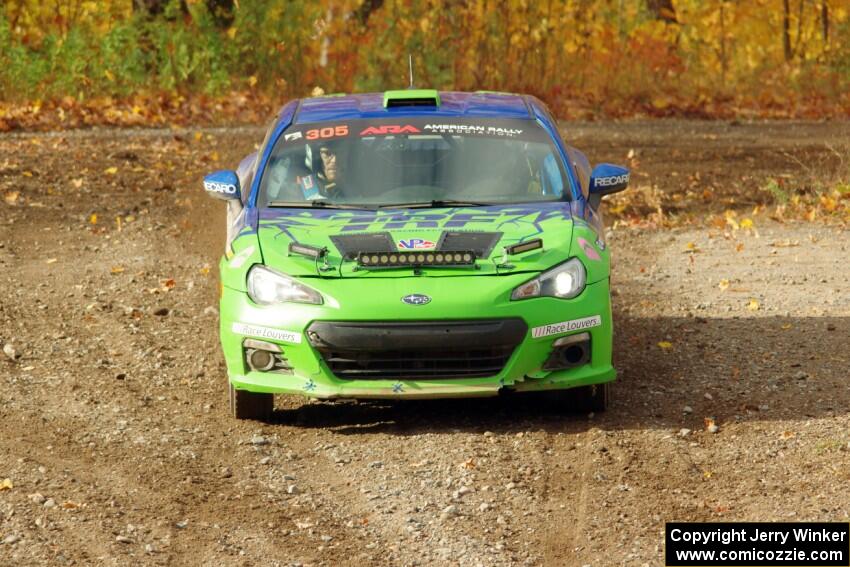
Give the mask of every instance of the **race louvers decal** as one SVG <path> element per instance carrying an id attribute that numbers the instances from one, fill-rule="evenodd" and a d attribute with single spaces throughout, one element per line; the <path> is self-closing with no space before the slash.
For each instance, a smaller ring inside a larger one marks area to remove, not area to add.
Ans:
<path id="1" fill-rule="evenodd" d="M 300 344 L 302 340 L 301 334 L 290 331 L 252 325 L 244 323 L 234 322 L 232 325 L 232 332 L 246 336 L 270 339 L 296 344 Z"/>
<path id="2" fill-rule="evenodd" d="M 600 315 L 594 316 L 561 322 L 532 328 L 532 338 L 540 338 L 568 332 L 577 331 L 599 326 L 603 323 Z"/>

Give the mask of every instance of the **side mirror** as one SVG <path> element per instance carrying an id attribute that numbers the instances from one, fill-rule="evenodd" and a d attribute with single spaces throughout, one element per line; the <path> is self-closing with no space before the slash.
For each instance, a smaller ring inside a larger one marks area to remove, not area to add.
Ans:
<path id="1" fill-rule="evenodd" d="M 591 173 L 590 182 L 590 194 L 600 197 L 622 191 L 626 189 L 628 185 L 630 177 L 630 173 L 628 169 L 617 165 L 603 163 L 596 166 Z"/>
<path id="2" fill-rule="evenodd" d="M 205 192 L 210 196 L 222 200 L 241 200 L 240 182 L 236 172 L 229 170 L 222 170 L 205 176 L 203 181 Z"/>

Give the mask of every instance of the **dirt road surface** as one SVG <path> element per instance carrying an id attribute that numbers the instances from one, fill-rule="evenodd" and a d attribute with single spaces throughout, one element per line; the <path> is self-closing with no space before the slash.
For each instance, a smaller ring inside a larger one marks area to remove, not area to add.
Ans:
<path id="1" fill-rule="evenodd" d="M 618 227 L 609 234 L 614 251 L 615 362 L 620 372 L 613 405 L 605 415 L 559 414 L 533 398 L 416 403 L 307 403 L 297 398 L 279 399 L 274 423 L 238 422 L 229 417 L 217 331 L 217 262 L 224 240 L 224 207 L 202 195 L 201 174 L 233 165 L 262 137 L 260 129 L 193 131 L 97 131 L 0 137 L 0 348 L 0 565 L 359 565 L 662 565 L 664 521 L 850 520 L 850 297 L 849 234 L 817 224 L 775 223 L 757 217 L 754 231 L 694 228 L 653 231 Z M 641 159 L 634 179 L 675 192 L 686 177 L 719 193 L 772 175 L 805 176 L 813 163 L 827 170 L 841 160 L 827 145 L 847 142 L 847 123 L 736 124 L 688 122 L 570 124 L 564 129 L 596 161 L 624 162 L 631 149 Z"/>

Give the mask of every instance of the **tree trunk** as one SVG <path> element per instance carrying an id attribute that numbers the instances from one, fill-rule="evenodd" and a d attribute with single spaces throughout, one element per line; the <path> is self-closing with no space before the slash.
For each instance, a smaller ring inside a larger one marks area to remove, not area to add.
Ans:
<path id="1" fill-rule="evenodd" d="M 670 24 L 678 24 L 677 14 L 673 5 L 672 0 L 646 0 L 647 7 L 655 19 Z"/>
<path id="2" fill-rule="evenodd" d="M 133 0 L 133 11 L 142 15 L 149 19 L 164 15 L 171 0 Z M 182 16 L 188 15 L 188 8 L 185 0 L 179 0 L 179 11 Z"/>
<path id="3" fill-rule="evenodd" d="M 827 0 L 822 0 L 821 5 L 821 13 L 822 35 L 824 44 L 828 46 L 829 42 L 829 9 Z"/>
<path id="4" fill-rule="evenodd" d="M 380 9 L 383 5 L 383 0 L 364 0 L 358 9 L 354 13 L 361 25 L 366 25 L 371 14 Z"/>
<path id="5" fill-rule="evenodd" d="M 789 63 L 793 55 L 791 46 L 790 31 L 790 0 L 783 0 L 783 45 L 785 61 Z"/>
<path id="6" fill-rule="evenodd" d="M 234 0 L 206 0 L 206 6 L 217 27 L 221 29 L 226 29 L 231 27 L 235 19 Z"/>
<path id="7" fill-rule="evenodd" d="M 728 60 L 726 40 L 725 9 L 726 0 L 721 0 L 720 5 L 720 12 L 719 16 L 720 20 L 720 48 L 721 70 L 721 80 L 722 86 L 725 90 L 727 79 Z"/>

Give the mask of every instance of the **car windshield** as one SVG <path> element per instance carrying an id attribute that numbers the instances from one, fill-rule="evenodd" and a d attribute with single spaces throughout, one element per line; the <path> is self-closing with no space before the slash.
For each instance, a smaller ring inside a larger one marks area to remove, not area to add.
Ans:
<path id="1" fill-rule="evenodd" d="M 276 142 L 263 173 L 258 200 L 259 207 L 311 206 L 328 207 L 410 207 L 521 203 L 569 199 L 562 161 L 548 133 L 533 120 L 470 119 L 417 117 L 391 120 L 354 120 L 298 125 L 287 130 Z"/>

